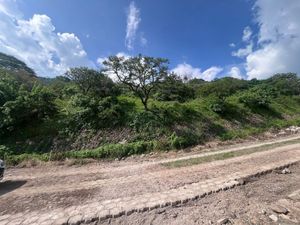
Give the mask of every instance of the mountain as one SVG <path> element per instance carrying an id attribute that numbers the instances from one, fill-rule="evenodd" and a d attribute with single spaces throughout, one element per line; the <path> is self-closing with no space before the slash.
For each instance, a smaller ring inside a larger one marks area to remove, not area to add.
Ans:
<path id="1" fill-rule="evenodd" d="M 29 68 L 25 63 L 14 57 L 0 52 L 0 68 L 7 70 L 14 71 L 14 72 L 23 71 L 27 73 L 28 75 L 35 76 L 35 71 L 34 73 L 33 69 Z"/>
<path id="2" fill-rule="evenodd" d="M 29 84 L 30 86 L 34 83 L 38 81 L 38 78 L 35 73 L 34 70 L 29 67 L 22 61 L 14 57 L 0 52 L 0 70 L 10 71 L 9 75 L 10 74 L 11 75 L 17 80 L 22 83 Z"/>

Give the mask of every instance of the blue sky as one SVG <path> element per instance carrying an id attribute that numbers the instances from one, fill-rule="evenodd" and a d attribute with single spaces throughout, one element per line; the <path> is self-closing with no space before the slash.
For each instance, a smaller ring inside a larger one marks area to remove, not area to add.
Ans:
<path id="1" fill-rule="evenodd" d="M 37 0 L 0 0 L 0 18 L 7 22 L 6 26 L 0 25 L 0 50 L 22 59 L 42 76 L 52 76 L 59 75 L 70 67 L 84 65 L 82 66 L 98 67 L 101 60 L 110 55 L 115 54 L 130 56 L 140 53 L 151 56 L 164 57 L 170 59 L 170 68 L 182 76 L 202 78 L 209 80 L 226 75 L 241 78 L 265 78 L 276 72 L 300 72 L 300 66 L 288 60 L 284 61 L 279 55 L 286 55 L 285 51 L 292 50 L 292 56 L 298 56 L 300 47 L 298 36 L 300 19 L 296 12 L 300 9 L 299 0 L 228 0 L 224 1 L 216 0 L 188 0 L 184 1 L 164 0 L 87 0 Z M 282 10 L 286 12 L 276 20 L 272 17 L 271 12 L 275 15 Z M 11 38 L 1 37 L 5 32 Z M 293 45 L 289 44 L 292 40 Z"/>

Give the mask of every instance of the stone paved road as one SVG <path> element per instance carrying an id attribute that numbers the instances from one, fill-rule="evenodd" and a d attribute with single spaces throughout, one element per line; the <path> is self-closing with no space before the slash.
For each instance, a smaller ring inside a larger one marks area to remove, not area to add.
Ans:
<path id="1" fill-rule="evenodd" d="M 77 224 L 81 222 L 88 222 L 109 217 L 115 217 L 125 214 L 129 214 L 135 211 L 143 211 L 165 206 L 181 204 L 186 202 L 221 190 L 225 190 L 241 184 L 244 178 L 266 173 L 277 167 L 287 166 L 300 160 L 300 144 L 291 144 L 269 150 L 235 158 L 182 168 L 168 169 L 155 162 L 149 162 L 142 165 L 124 165 L 123 171 L 116 167 L 109 165 L 90 165 L 77 168 L 59 167 L 60 171 L 56 173 L 46 168 L 26 169 L 14 169 L 8 172 L 11 176 L 1 184 L 0 188 L 12 189 L 1 193 L 0 206 L 0 224 Z M 19 186 L 10 187 L 19 182 Z M 233 148 L 234 151 L 241 150 Z"/>

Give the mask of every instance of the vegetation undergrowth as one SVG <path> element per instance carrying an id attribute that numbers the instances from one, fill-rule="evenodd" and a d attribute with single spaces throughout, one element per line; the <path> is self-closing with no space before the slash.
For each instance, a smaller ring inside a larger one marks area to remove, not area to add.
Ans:
<path id="1" fill-rule="evenodd" d="M 277 74 L 265 80 L 241 80 L 229 77 L 220 78 L 209 82 L 201 79 L 194 79 L 188 80 L 170 72 L 168 68 L 168 60 L 138 55 L 139 56 L 127 58 L 114 56 L 108 58 L 104 64 L 104 69 L 96 70 L 84 67 L 72 68 L 63 75 L 55 78 L 40 78 L 22 62 L 12 57 L 0 54 L 9 63 L 6 68 L 5 64 L 0 64 L 0 157 L 14 165 L 28 159 L 35 159 L 43 161 L 56 160 L 62 160 L 68 158 L 118 158 L 127 157 L 133 154 L 142 154 L 150 151 L 180 149 L 214 140 L 224 141 L 244 138 L 271 130 L 275 131 L 293 125 L 300 126 L 300 80 L 297 74 L 289 73 Z M 115 79 L 111 79 L 112 74 Z"/>
<path id="2" fill-rule="evenodd" d="M 0 147 L 0 151 L 7 151 L 4 153 L 2 152 L 6 161 L 7 165 L 16 165 L 26 160 L 37 160 L 46 162 L 49 161 L 59 161 L 67 159 L 101 159 L 106 158 L 111 159 L 127 157 L 134 154 L 143 154 L 152 151 L 157 147 L 157 143 L 153 141 L 147 142 L 139 141 L 141 142 L 137 142 L 125 144 L 110 144 L 99 147 L 95 149 L 90 149 L 74 151 L 54 152 L 40 153 L 24 153 L 17 155 L 11 153 L 7 154 L 8 150 Z"/>

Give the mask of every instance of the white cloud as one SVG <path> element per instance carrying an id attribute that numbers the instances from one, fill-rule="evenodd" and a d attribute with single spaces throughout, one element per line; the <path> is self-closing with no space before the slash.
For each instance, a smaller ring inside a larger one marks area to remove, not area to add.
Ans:
<path id="1" fill-rule="evenodd" d="M 235 43 L 231 43 L 228 45 L 232 48 L 234 48 L 236 46 Z"/>
<path id="2" fill-rule="evenodd" d="M 148 41 L 145 37 L 143 33 L 142 33 L 140 37 L 140 40 L 141 46 L 146 46 L 148 42 Z"/>
<path id="3" fill-rule="evenodd" d="M 96 61 L 98 66 L 101 68 L 105 68 L 105 66 L 103 64 L 104 61 L 108 60 L 108 57 L 98 57 Z M 105 72 L 107 76 L 111 78 L 113 81 L 117 82 L 118 80 L 117 76 L 111 71 L 107 71 Z M 127 59 L 131 57 L 131 56 L 126 53 L 122 52 L 120 52 L 115 55 L 118 57 L 124 57 L 124 59 Z"/>
<path id="4" fill-rule="evenodd" d="M 173 72 L 183 78 L 191 79 L 195 78 L 202 79 L 209 81 L 213 80 L 223 69 L 219 67 L 211 67 L 203 72 L 202 73 L 200 68 L 196 68 L 186 63 L 181 63 L 183 64 L 179 64 L 170 72 Z"/>
<path id="5" fill-rule="evenodd" d="M 272 43 L 266 45 L 252 53 L 247 56 L 246 63 L 246 68 L 248 79 L 254 79 L 252 78 L 263 79 L 267 78 L 277 73 L 292 72 L 296 72 L 300 73 L 300 66 L 298 60 L 300 56 L 300 42 L 291 43 L 287 40 L 281 40 L 280 42 Z"/>
<path id="6" fill-rule="evenodd" d="M 216 66 L 212 67 L 211 67 L 203 72 L 202 75 L 202 79 L 207 80 L 205 81 L 210 81 L 216 78 L 216 77 L 219 73 L 223 71 L 224 70 L 220 67 L 214 67 Z"/>
<path id="7" fill-rule="evenodd" d="M 250 54 L 251 52 L 252 54 L 253 47 L 253 43 L 248 44 L 245 48 L 241 48 L 236 51 L 232 52 L 232 55 L 237 57 L 242 58 Z"/>
<path id="8" fill-rule="evenodd" d="M 246 42 L 250 41 L 252 35 L 252 31 L 250 27 L 248 26 L 246 27 L 245 27 L 243 31 L 243 35 L 242 39 L 245 43 Z"/>
<path id="9" fill-rule="evenodd" d="M 123 58 L 127 59 L 131 57 L 129 54 L 122 52 L 120 52 L 115 55 L 118 57 L 125 57 Z"/>
<path id="10" fill-rule="evenodd" d="M 242 79 L 242 75 L 240 70 L 239 68 L 234 66 L 235 67 L 232 67 L 228 73 L 229 76 L 237 79 Z"/>
<path id="11" fill-rule="evenodd" d="M 98 57 L 96 61 L 99 66 L 101 67 L 103 66 L 103 62 L 106 60 L 108 60 L 108 57 Z M 115 55 L 118 57 L 124 57 L 126 59 L 130 58 L 131 56 L 126 53 L 122 52 L 120 52 Z"/>
<path id="12" fill-rule="evenodd" d="M 248 54 L 246 58 L 246 68 L 248 79 L 254 79 L 252 78 L 263 79 L 269 77 L 276 73 L 293 72 L 300 73 L 300 66 L 299 62 L 300 54 L 300 1 L 296 0 L 273 1 L 267 0 L 256 0 L 255 7 L 255 13 L 256 19 L 259 29 L 257 45 L 257 49 Z"/>
<path id="13" fill-rule="evenodd" d="M 132 50 L 138 28 L 141 21 L 140 15 L 140 11 L 135 5 L 134 1 L 132 1 L 129 6 L 129 8 L 127 16 L 127 23 L 126 36 L 125 43 L 128 50 Z"/>
<path id="14" fill-rule="evenodd" d="M 194 78 L 201 78 L 201 69 L 199 68 L 195 68 L 191 66 L 192 65 L 185 63 L 181 63 L 183 64 L 179 64 L 171 71 L 178 75 L 182 77 L 183 78 L 193 79 Z"/>
<path id="15" fill-rule="evenodd" d="M 107 61 L 107 57 L 98 57 L 96 61 L 98 65 L 98 66 L 103 67 L 103 63 L 106 59 Z"/>
<path id="16" fill-rule="evenodd" d="M 243 31 L 243 35 L 242 38 L 243 42 L 247 43 L 246 47 L 245 48 L 241 48 L 236 51 L 234 51 L 232 52 L 232 56 L 239 57 L 239 58 L 243 58 L 247 56 L 251 53 L 252 53 L 253 49 L 253 41 L 251 40 L 252 36 L 252 31 L 250 27 L 248 26 L 246 27 L 245 27 Z M 236 45 L 234 45 L 230 47 L 234 47 Z"/>
<path id="17" fill-rule="evenodd" d="M 55 27 L 52 23 L 51 18 L 46 15 L 33 15 L 33 17 L 28 20 L 23 19 L 22 13 L 18 10 L 16 1 L 0 0 L 0 51 L 18 58 L 23 61 L 29 66 L 35 70 L 38 75 L 45 76 L 53 76 L 63 74 L 69 67 L 80 66 L 94 66 L 93 62 L 89 60 L 85 51 L 78 37 L 72 33 L 59 33 L 55 32 Z"/>

